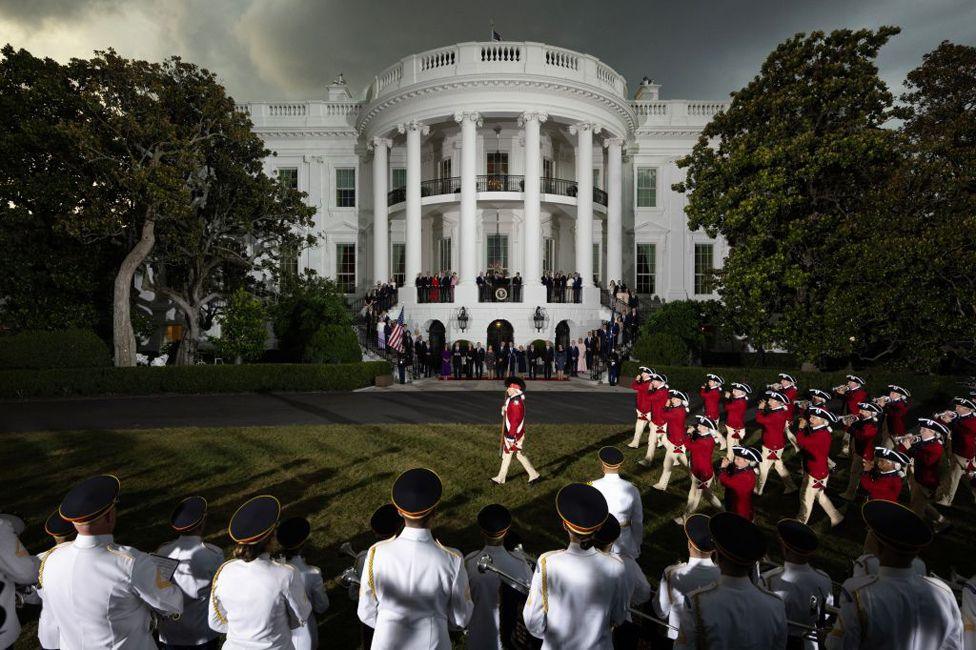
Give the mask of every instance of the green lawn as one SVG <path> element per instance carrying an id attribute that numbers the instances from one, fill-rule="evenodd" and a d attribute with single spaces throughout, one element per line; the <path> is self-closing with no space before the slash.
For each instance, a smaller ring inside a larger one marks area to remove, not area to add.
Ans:
<path id="1" fill-rule="evenodd" d="M 527 550 L 534 554 L 565 545 L 553 504 L 555 493 L 563 484 L 600 477 L 596 450 L 607 444 L 625 445 L 632 433 L 627 427 L 600 425 L 532 425 L 526 451 L 546 480 L 527 488 L 523 469 L 514 462 L 508 485 L 496 487 L 487 480 L 497 471 L 498 427 L 461 425 L 335 426 L 260 428 L 169 429 L 145 431 L 6 434 L 0 437 L 0 457 L 6 461 L 0 479 L 0 510 L 25 516 L 29 527 L 22 540 L 35 553 L 48 546 L 42 530 L 43 519 L 57 506 L 63 494 L 74 482 L 97 473 L 115 473 L 123 481 L 117 541 L 149 551 L 171 536 L 167 523 L 171 509 L 184 495 L 201 494 L 211 503 L 207 540 L 227 549 L 226 520 L 246 497 L 269 492 L 283 501 L 286 516 L 305 515 L 313 524 L 312 543 L 305 556 L 329 577 L 338 576 L 352 561 L 338 553 L 339 544 L 349 540 L 357 550 L 369 545 L 368 519 L 374 508 L 388 500 L 391 482 L 402 469 L 424 465 L 438 472 L 444 483 L 444 498 L 434 526 L 438 539 L 467 553 L 481 546 L 475 515 L 483 505 L 498 501 L 511 509 Z M 676 469 L 667 494 L 649 488 L 660 474 L 660 451 L 654 468 L 644 469 L 635 464 L 641 452 L 626 449 L 625 475 L 642 489 L 646 514 L 645 546 L 640 561 L 654 583 L 663 567 L 683 557 L 685 546 L 682 532 L 672 521 L 683 509 L 689 481 L 681 469 Z M 945 574 L 952 565 L 969 576 L 976 568 L 970 550 L 976 530 L 970 493 L 962 486 L 950 515 L 955 524 L 923 556 L 931 568 Z M 865 531 L 856 511 L 838 530 L 825 534 L 819 565 L 836 577 L 846 576 L 849 558 L 858 556 Z M 354 647 L 358 635 L 354 607 L 332 578 L 330 589 L 331 609 L 319 622 L 335 647 Z M 766 494 L 759 503 L 759 523 L 768 528 L 779 518 L 796 515 L 797 496 L 783 497 L 780 479 L 772 472 Z M 27 624 L 17 648 L 34 647 L 34 624 Z M 840 491 L 845 486 L 847 461 L 839 461 L 844 470 L 832 479 L 832 489 Z M 826 526 L 825 516 L 817 508 L 811 523 L 820 531 Z"/>

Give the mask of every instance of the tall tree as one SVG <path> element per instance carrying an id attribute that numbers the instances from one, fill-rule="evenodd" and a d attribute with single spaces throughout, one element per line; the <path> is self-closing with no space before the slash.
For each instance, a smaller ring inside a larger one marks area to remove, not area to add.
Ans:
<path id="1" fill-rule="evenodd" d="M 849 319 L 844 304 L 855 264 L 834 254 L 844 238 L 842 226 L 858 218 L 870 189 L 884 183 L 897 156 L 897 135 L 883 126 L 892 117 L 892 96 L 878 75 L 875 59 L 880 48 L 900 29 L 886 26 L 877 30 L 840 30 L 830 33 L 799 34 L 779 45 L 764 62 L 760 72 L 747 86 L 733 94 L 730 107 L 711 121 L 690 154 L 677 163 L 687 171 L 686 180 L 672 187 L 690 196 L 686 209 L 691 229 L 704 228 L 711 236 L 722 234 L 732 246 L 719 277 L 719 291 L 729 311 L 729 322 L 759 349 L 781 344 L 809 361 L 822 355 L 845 356 L 855 352 L 861 338 L 860 324 Z"/>

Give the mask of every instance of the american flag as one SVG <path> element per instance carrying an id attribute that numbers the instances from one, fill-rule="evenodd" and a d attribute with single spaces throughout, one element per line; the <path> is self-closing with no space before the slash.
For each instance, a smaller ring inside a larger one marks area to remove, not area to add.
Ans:
<path id="1" fill-rule="evenodd" d="M 388 343 L 388 347 L 400 353 L 404 352 L 403 340 L 404 322 L 404 309 L 401 308 L 400 314 L 392 327 Z"/>

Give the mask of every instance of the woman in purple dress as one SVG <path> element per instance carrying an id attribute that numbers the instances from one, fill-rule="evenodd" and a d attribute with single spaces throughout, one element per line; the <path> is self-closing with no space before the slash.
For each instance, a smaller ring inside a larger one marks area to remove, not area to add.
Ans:
<path id="1" fill-rule="evenodd" d="M 452 355 L 451 348 L 446 343 L 441 355 L 442 362 L 441 367 L 441 376 L 444 377 L 450 376 L 452 371 L 451 367 Z"/>

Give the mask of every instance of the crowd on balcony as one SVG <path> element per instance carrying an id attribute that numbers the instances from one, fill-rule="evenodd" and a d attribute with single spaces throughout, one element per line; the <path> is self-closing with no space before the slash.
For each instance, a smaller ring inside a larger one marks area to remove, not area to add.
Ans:
<path id="1" fill-rule="evenodd" d="M 514 276 L 509 277 L 505 271 L 496 269 L 490 269 L 480 273 L 476 280 L 478 288 L 479 302 L 521 302 L 523 279 L 517 271 Z M 500 293 L 498 289 L 505 289 Z"/>
<path id="2" fill-rule="evenodd" d="M 456 272 L 445 270 L 438 273 L 422 273 L 417 276 L 415 283 L 418 303 L 450 303 L 454 301 L 454 289 L 458 282 L 458 277 Z"/>
<path id="3" fill-rule="evenodd" d="M 554 303 L 581 303 L 582 299 L 582 293 L 583 281 L 579 273 L 566 274 L 560 271 L 554 274 L 549 272 L 544 273 L 541 280 L 542 284 L 546 287 L 547 295 L 547 302 Z"/>

